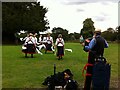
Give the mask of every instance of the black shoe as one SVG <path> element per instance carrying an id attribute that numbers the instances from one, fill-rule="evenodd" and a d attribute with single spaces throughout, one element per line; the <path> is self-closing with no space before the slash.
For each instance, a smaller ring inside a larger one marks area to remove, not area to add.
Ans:
<path id="1" fill-rule="evenodd" d="M 27 54 L 25 54 L 25 58 L 27 58 Z"/>
<path id="2" fill-rule="evenodd" d="M 33 58 L 33 54 L 31 54 L 31 58 Z"/>
<path id="3" fill-rule="evenodd" d="M 60 60 L 60 57 L 57 59 Z"/>

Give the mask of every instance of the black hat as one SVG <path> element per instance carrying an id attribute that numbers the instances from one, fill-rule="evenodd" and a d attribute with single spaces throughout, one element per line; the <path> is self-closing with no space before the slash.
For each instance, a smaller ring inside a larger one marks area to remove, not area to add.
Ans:
<path id="1" fill-rule="evenodd" d="M 70 69 L 67 69 L 63 71 L 63 72 L 68 74 L 69 76 L 73 76 L 72 71 L 71 73 Z"/>

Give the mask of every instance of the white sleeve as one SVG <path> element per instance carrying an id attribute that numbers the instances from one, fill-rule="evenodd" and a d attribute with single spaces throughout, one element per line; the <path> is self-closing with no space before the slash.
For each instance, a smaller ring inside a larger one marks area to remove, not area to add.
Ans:
<path id="1" fill-rule="evenodd" d="M 53 44 L 53 37 L 51 37 L 51 40 Z"/>
<path id="2" fill-rule="evenodd" d="M 36 44 L 36 38 L 32 37 L 31 42 L 32 40 L 32 44 Z"/>
<path id="3" fill-rule="evenodd" d="M 29 40 L 29 38 L 26 38 L 24 45 L 25 44 L 26 45 Z"/>
<path id="4" fill-rule="evenodd" d="M 56 39 L 55 45 L 57 45 L 58 41 L 58 39 Z"/>
<path id="5" fill-rule="evenodd" d="M 63 46 L 65 44 L 63 38 L 62 40 Z"/>
<path id="6" fill-rule="evenodd" d="M 46 41 L 46 37 L 43 37 L 43 41 Z"/>
<path id="7" fill-rule="evenodd" d="M 39 42 L 43 41 L 42 40 L 40 36 L 39 38 Z"/>
<path id="8" fill-rule="evenodd" d="M 37 38 L 35 38 L 35 42 L 37 45 L 38 41 L 37 43 Z"/>

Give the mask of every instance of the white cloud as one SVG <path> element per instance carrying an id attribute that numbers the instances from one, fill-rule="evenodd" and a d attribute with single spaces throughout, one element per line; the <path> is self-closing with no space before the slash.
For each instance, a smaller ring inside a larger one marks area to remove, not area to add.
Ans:
<path id="1" fill-rule="evenodd" d="M 76 4 L 80 4 L 82 1 L 82 3 L 85 2 L 90 3 L 103 2 L 113 2 L 118 3 L 120 1 L 118 0 L 57 0 L 60 2 L 68 3 L 69 4 L 73 4 L 71 3 Z"/>
<path id="2" fill-rule="evenodd" d="M 115 28 L 118 24 L 118 5 L 117 3 L 113 3 L 113 0 L 105 0 L 108 1 L 112 1 L 110 2 L 98 2 L 99 0 L 96 3 L 95 0 L 84 0 L 85 2 L 91 1 L 95 3 L 79 3 L 83 1 L 83 0 L 73 0 L 75 1 L 71 0 L 40 0 L 40 1 L 43 6 L 48 8 L 48 11 L 46 15 L 48 20 L 49 20 L 50 26 L 51 28 L 49 29 L 53 30 L 51 29 L 55 27 L 61 27 L 65 29 L 69 30 L 70 34 L 72 32 L 77 32 L 79 33 L 82 28 L 83 24 L 82 24 L 85 19 L 88 18 L 92 18 L 92 19 L 95 23 L 95 27 L 100 28 L 104 30 L 105 30 L 110 27 Z M 75 4 L 70 5 L 72 4 L 64 4 L 66 3 L 73 3 Z M 114 2 L 116 1 L 118 0 L 114 0 Z M 76 2 L 76 4 L 74 3 Z M 79 4 L 77 4 L 78 2 Z"/>

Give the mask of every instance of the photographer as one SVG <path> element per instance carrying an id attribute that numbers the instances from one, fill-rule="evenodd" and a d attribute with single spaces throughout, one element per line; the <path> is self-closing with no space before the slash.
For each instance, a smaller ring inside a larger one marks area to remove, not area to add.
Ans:
<path id="1" fill-rule="evenodd" d="M 85 45 L 85 43 L 82 43 L 83 47 L 84 45 L 84 50 L 87 52 L 89 52 L 88 58 L 88 62 L 89 66 L 87 67 L 86 78 L 84 88 L 84 90 L 90 90 L 91 85 L 92 73 L 93 66 L 91 65 L 95 63 L 95 58 L 102 56 L 103 56 L 104 52 L 104 48 L 108 48 L 108 44 L 104 38 L 102 37 L 101 36 L 101 30 L 100 29 L 96 29 L 94 33 L 94 35 L 92 39 L 90 40 L 88 39 L 84 41 L 88 42 L 88 45 Z"/>

